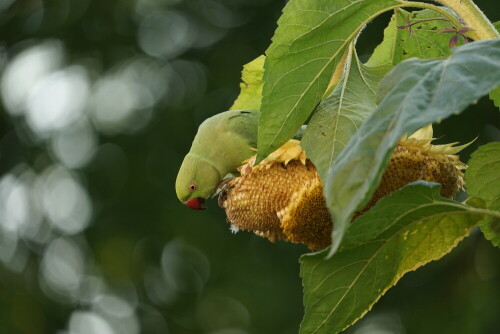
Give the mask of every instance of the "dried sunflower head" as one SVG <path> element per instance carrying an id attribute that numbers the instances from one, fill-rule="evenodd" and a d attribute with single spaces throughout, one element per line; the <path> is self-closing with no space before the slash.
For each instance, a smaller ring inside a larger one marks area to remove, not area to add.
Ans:
<path id="1" fill-rule="evenodd" d="M 410 136 L 403 136 L 400 140 L 394 151 L 390 161 L 382 177 L 381 182 L 368 205 L 357 213 L 361 214 L 369 209 L 381 198 L 399 189 L 407 184 L 420 180 L 437 183 L 441 184 L 441 196 L 449 198 L 453 198 L 459 190 L 463 189 L 464 183 L 464 175 L 462 171 L 468 167 L 459 160 L 457 153 L 469 145 L 470 143 L 459 146 L 453 146 L 458 143 L 452 143 L 440 145 L 433 145 L 433 133 L 432 124 L 418 130 Z"/>
<path id="2" fill-rule="evenodd" d="M 316 169 L 296 140 L 290 140 L 258 165 L 254 166 L 255 156 L 240 167 L 241 176 L 226 181 L 219 197 L 219 205 L 225 209 L 228 221 L 232 224 L 233 231 L 241 230 L 249 230 L 272 241 L 283 240 L 305 244 L 312 249 L 321 249 L 330 245 L 331 239 L 332 221 L 323 196 L 322 184 Z M 420 180 L 441 183 L 441 196 L 453 197 L 464 184 L 462 170 L 466 167 L 455 154 L 466 146 L 453 146 L 457 143 L 442 145 L 432 145 L 432 127 L 429 126 L 419 130 L 409 137 L 405 136 L 401 138 L 383 175 L 381 183 L 369 204 L 356 215 L 361 214 L 373 206 L 377 200 L 414 181 Z"/>
<path id="3" fill-rule="evenodd" d="M 251 158 L 247 163 L 240 167 L 241 177 L 233 178 L 226 183 L 219 196 L 219 205 L 226 210 L 228 221 L 234 225 L 233 229 L 249 230 L 272 241 L 290 239 L 283 233 L 282 222 L 283 214 L 295 195 L 315 179 L 320 183 L 319 177 L 313 164 L 306 159 L 305 153 L 300 147 L 300 143 L 296 140 L 291 140 L 259 164 L 253 167 L 255 157 Z M 324 208 L 324 200 L 321 196 Z"/>

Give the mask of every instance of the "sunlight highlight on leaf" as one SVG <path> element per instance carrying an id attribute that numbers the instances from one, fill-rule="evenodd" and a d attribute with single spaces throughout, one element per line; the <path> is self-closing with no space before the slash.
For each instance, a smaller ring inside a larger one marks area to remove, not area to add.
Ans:
<path id="1" fill-rule="evenodd" d="M 332 76 L 347 47 L 356 37 L 363 26 L 381 13 L 401 5 L 401 2 L 393 0 L 363 0 L 351 1 L 347 0 L 327 1 L 293 0 L 288 2 L 278 22 L 278 28 L 275 33 L 272 44 L 266 53 L 262 110 L 262 115 L 259 124 L 258 155 L 257 161 L 261 160 L 280 146 L 294 135 L 323 97 Z"/>

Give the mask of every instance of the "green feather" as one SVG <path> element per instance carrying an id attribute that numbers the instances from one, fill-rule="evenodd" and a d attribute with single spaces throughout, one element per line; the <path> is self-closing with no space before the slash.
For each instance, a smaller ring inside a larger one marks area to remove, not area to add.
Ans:
<path id="1" fill-rule="evenodd" d="M 257 131 L 260 112 L 256 110 L 231 110 L 216 115 L 204 121 L 199 128 L 189 152 L 184 159 L 177 176 L 176 185 L 177 198 L 183 203 L 192 198 L 207 198 L 211 196 L 222 179 L 229 173 L 237 173 L 237 167 L 241 166 L 242 162 L 254 155 L 257 142 Z M 191 184 L 196 186 L 195 190 L 190 189 Z"/>

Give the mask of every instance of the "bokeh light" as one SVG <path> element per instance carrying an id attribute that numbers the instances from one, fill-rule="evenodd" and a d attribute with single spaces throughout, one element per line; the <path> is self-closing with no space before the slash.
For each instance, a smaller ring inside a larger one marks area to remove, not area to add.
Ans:
<path id="1" fill-rule="evenodd" d="M 42 217 L 39 207 L 36 205 L 33 191 L 34 173 L 28 167 L 21 165 L 16 168 L 10 173 L 3 176 L 0 180 L 0 227 L 5 232 L 9 232 L 21 235 L 28 229 L 36 228 L 39 224 Z"/>
<path id="2" fill-rule="evenodd" d="M 57 161 L 58 161 L 67 168 L 72 169 L 80 168 L 86 165 L 92 158 L 97 148 L 98 138 L 92 127 L 88 121 L 81 121 L 54 134 L 51 138 L 51 143 L 50 147 Z"/>
<path id="3" fill-rule="evenodd" d="M 169 243 L 164 247 L 161 259 L 162 274 L 167 287 L 179 293 L 194 293 L 199 294 L 202 290 L 204 285 L 208 279 L 210 270 L 210 266 L 206 257 L 202 252 L 191 246 L 185 244 L 180 241 L 176 240 Z"/>
<path id="4" fill-rule="evenodd" d="M 69 323 L 69 329 L 68 334 L 85 334 L 89 333 L 102 334 L 114 334 L 116 333 L 108 322 L 101 316 L 93 312 L 85 311 L 77 311 L 72 314 Z"/>
<path id="5" fill-rule="evenodd" d="M 81 67 L 74 66 L 56 72 L 40 79 L 35 86 L 31 89 L 28 97 L 26 115 L 29 126 L 38 134 L 42 136 L 53 131 L 62 129 L 82 118 L 82 114 L 86 106 L 89 93 L 89 84 L 85 69 Z"/>
<path id="6" fill-rule="evenodd" d="M 44 253 L 41 264 L 41 280 L 50 291 L 47 293 L 55 293 L 67 297 L 76 298 L 77 293 L 82 283 L 85 271 L 84 255 L 82 251 L 75 242 L 70 239 L 62 238 L 57 238 L 50 242 Z"/>
<path id="7" fill-rule="evenodd" d="M 19 115 L 25 113 L 28 105 L 30 95 L 41 80 L 49 76 L 60 68 L 63 62 L 64 56 L 63 48 L 60 42 L 56 40 L 48 40 L 32 45 L 25 45 L 33 43 L 25 42 L 15 47 L 24 49 L 9 61 L 3 74 L 1 83 L 2 99 L 7 111 L 14 115 Z"/>
<path id="8" fill-rule="evenodd" d="M 61 166 L 54 165 L 47 168 L 39 177 L 37 184 L 36 191 L 41 202 L 45 215 L 55 228 L 67 234 L 74 234 L 83 230 L 88 224 L 90 220 L 92 212 L 92 205 L 85 189 L 79 183 L 73 175 Z"/>
<path id="9" fill-rule="evenodd" d="M 196 37 L 196 32 L 195 28 L 184 14 L 173 11 L 165 11 L 161 12 L 155 11 L 141 20 L 138 33 L 139 44 L 145 53 L 154 57 L 167 58 L 172 58 L 181 54 L 189 48 Z"/>
<path id="10" fill-rule="evenodd" d="M 242 65 L 266 52 L 285 1 L 257 0 L 108 0 L 22 1 L 0 0 L 0 215 L 0 333 L 59 334 L 283 334 L 297 333 L 303 313 L 298 257 L 308 251 L 303 246 L 281 243 L 273 244 L 242 231 L 234 236 L 215 202 L 209 202 L 209 211 L 192 212 L 178 202 L 174 189 L 175 175 L 201 121 L 230 107 L 238 93 Z M 497 312 L 500 308 L 499 255 L 477 232 L 448 260 L 407 276 L 351 331 L 357 333 L 406 333 L 412 326 L 428 332 L 413 309 L 429 310 L 424 316 L 437 332 L 441 322 L 459 334 L 461 327 L 473 332 L 498 332 Z M 468 134 L 458 133 L 450 142 L 479 136 L 478 142 L 498 138 L 499 121 L 491 104 L 482 100 L 473 112 L 459 116 L 471 125 Z M 378 41 L 386 22 L 373 22 L 357 42 L 364 55 Z M 447 290 L 439 306 L 429 307 L 427 300 Z M 495 13 L 495 3 L 489 6 L 478 5 L 488 13 Z M 435 307 L 451 309 L 443 318 Z M 441 125 L 452 131 L 457 127 L 446 121 Z"/>

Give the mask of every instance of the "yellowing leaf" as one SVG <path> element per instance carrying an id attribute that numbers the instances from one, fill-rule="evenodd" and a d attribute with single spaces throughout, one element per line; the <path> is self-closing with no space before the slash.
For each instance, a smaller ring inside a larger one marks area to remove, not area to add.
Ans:
<path id="1" fill-rule="evenodd" d="M 247 109 L 254 109 L 259 110 L 261 105 L 263 81 L 264 66 L 265 56 L 260 56 L 244 66 L 242 72 L 242 81 L 240 84 L 241 89 L 240 94 L 231 107 L 230 110 Z"/>

